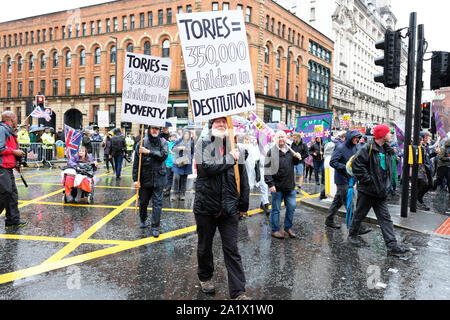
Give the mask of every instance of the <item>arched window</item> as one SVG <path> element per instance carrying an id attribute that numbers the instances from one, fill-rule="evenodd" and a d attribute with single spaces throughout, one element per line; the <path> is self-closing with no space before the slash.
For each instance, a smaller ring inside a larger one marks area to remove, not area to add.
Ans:
<path id="1" fill-rule="evenodd" d="M 79 60 L 80 66 L 84 66 L 86 62 L 86 53 L 85 49 L 81 49 L 83 50 L 80 50 L 80 62 Z"/>
<path id="2" fill-rule="evenodd" d="M 40 67 L 41 69 L 45 69 L 46 67 L 46 55 L 44 54 L 42 54 L 40 60 Z"/>
<path id="3" fill-rule="evenodd" d="M 296 63 L 296 75 L 299 75 L 300 62 L 297 58 Z"/>
<path id="4" fill-rule="evenodd" d="M 279 50 L 277 50 L 276 57 L 276 67 L 279 68 L 280 68 L 280 63 L 281 55 Z"/>
<path id="5" fill-rule="evenodd" d="M 146 41 L 144 44 L 144 54 L 147 55 L 151 55 L 151 46 L 149 41 Z"/>
<path id="6" fill-rule="evenodd" d="M 53 68 L 57 68 L 58 66 L 58 56 L 57 52 L 54 52 L 53 57 Z"/>
<path id="7" fill-rule="evenodd" d="M 265 49 L 264 58 L 265 64 L 269 64 L 269 48 L 266 44 Z"/>
<path id="8" fill-rule="evenodd" d="M 116 61 L 117 54 L 116 53 L 116 47 L 114 46 L 112 46 L 110 50 L 110 63 L 115 63 Z"/>
<path id="9" fill-rule="evenodd" d="M 65 57 L 65 66 L 67 67 L 71 67 L 71 52 L 69 51 L 67 51 Z"/>
<path id="10" fill-rule="evenodd" d="M 97 47 L 94 52 L 94 64 L 100 64 L 100 61 L 101 51 L 99 47 Z"/>
<path id="11" fill-rule="evenodd" d="M 133 52 L 134 48 L 133 44 L 131 43 L 129 43 L 126 48 L 126 51 L 129 52 Z"/>
<path id="12" fill-rule="evenodd" d="M 169 57 L 170 55 L 170 41 L 167 39 L 163 41 L 162 48 L 162 57 Z"/>
<path id="13" fill-rule="evenodd" d="M 12 65 L 11 58 L 8 58 L 7 61 L 7 71 L 9 74 L 12 70 Z"/>
<path id="14" fill-rule="evenodd" d="M 29 69 L 30 71 L 34 69 L 34 56 L 32 55 L 30 55 L 29 62 Z"/>
<path id="15" fill-rule="evenodd" d="M 23 69 L 23 61 L 22 57 L 19 57 L 18 60 L 18 72 L 21 72 Z"/>

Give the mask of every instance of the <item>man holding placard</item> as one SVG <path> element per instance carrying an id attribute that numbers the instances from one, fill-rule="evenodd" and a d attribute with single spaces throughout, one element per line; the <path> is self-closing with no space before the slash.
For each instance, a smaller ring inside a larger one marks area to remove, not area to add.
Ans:
<path id="1" fill-rule="evenodd" d="M 194 122 L 209 120 L 210 133 L 205 137 L 199 139 L 195 148 L 195 160 L 197 164 L 197 176 L 194 212 L 197 225 L 198 243 L 198 275 L 203 293 L 215 293 L 215 287 L 211 280 L 214 272 L 212 249 L 213 238 L 217 227 L 221 235 L 225 263 L 228 273 L 229 291 L 231 299 L 245 299 L 245 278 L 241 259 L 237 245 L 238 224 L 240 212 L 246 212 L 249 204 L 249 186 L 244 161 L 238 163 L 239 153 L 235 146 L 231 115 L 254 110 L 256 106 L 250 59 L 242 11 L 214 11 L 177 14 L 178 29 L 180 36 Z"/>

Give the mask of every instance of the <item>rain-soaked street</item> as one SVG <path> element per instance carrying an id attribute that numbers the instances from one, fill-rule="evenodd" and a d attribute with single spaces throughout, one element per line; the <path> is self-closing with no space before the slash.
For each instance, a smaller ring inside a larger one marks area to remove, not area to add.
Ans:
<path id="1" fill-rule="evenodd" d="M 194 192 L 188 191 L 185 202 L 164 200 L 160 238 L 152 238 L 147 229 L 140 229 L 134 208 L 136 191 L 132 188 L 131 167 L 127 165 L 120 180 L 100 169 L 93 204 L 63 204 L 62 197 L 61 170 L 30 168 L 24 171 L 29 188 L 17 179 L 22 220 L 29 222 L 27 226 L 17 231 L 4 231 L 4 213 L 0 217 L 0 300 L 59 299 L 104 300 L 210 300 L 229 299 L 227 280 L 218 231 L 214 242 L 216 295 L 207 295 L 201 292 L 197 277 L 195 220 L 192 211 Z M 374 231 L 364 236 L 365 244 L 362 248 L 351 247 L 347 242 L 347 233 L 344 218 L 338 217 L 338 222 L 343 224 L 341 229 L 336 230 L 324 227 L 324 213 L 298 203 L 302 197 L 318 197 L 319 186 L 306 182 L 303 193 L 298 196 L 293 229 L 298 238 L 281 240 L 270 237 L 268 217 L 259 209 L 259 190 L 255 189 L 251 195 L 249 216 L 241 220 L 239 228 L 239 246 L 246 275 L 248 296 L 255 300 L 298 300 L 353 299 L 362 300 L 407 299 L 450 299 L 450 238 L 396 229 L 397 238 L 404 244 L 416 249 L 405 258 L 388 257 L 379 227 L 373 224 Z M 193 179 L 188 181 L 191 191 Z"/>

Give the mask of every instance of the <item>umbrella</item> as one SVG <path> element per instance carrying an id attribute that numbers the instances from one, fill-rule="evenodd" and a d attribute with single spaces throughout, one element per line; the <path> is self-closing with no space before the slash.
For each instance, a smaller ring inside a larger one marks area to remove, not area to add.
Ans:
<path id="1" fill-rule="evenodd" d="M 347 229 L 349 229 L 351 221 L 353 208 L 353 192 L 354 194 L 353 186 L 354 182 L 353 181 L 353 177 L 352 177 L 349 182 L 349 188 L 347 192 L 347 201 L 346 206 L 347 210 L 346 215 L 346 221 Z"/>
<path id="2" fill-rule="evenodd" d="M 33 125 L 29 127 L 29 133 L 37 132 L 42 131 L 46 130 L 44 129 L 46 128 L 42 125 L 43 126 L 39 125 L 40 126 L 36 125 Z"/>
<path id="3" fill-rule="evenodd" d="M 249 120 L 243 117 L 234 115 L 232 117 L 232 122 L 233 126 L 237 127 L 249 125 L 251 124 Z"/>
<path id="4" fill-rule="evenodd" d="M 166 127 L 172 127 L 172 123 L 168 121 L 166 121 L 165 124 Z"/>

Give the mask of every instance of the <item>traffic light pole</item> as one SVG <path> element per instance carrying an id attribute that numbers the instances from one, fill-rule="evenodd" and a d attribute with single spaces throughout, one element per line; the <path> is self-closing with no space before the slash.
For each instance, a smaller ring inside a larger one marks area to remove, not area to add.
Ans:
<path id="1" fill-rule="evenodd" d="M 424 24 L 419 24 L 417 32 L 417 52 L 416 75 L 415 100 L 414 123 L 414 130 L 413 145 L 419 147 L 420 134 L 421 124 L 421 113 L 422 97 L 423 83 L 422 79 L 423 71 L 424 41 L 425 43 L 424 34 Z M 417 156 L 415 156 L 412 170 L 411 185 L 411 193 L 410 212 L 416 212 L 417 206 L 417 195 L 418 165 L 418 161 L 416 161 Z"/>
<path id="2" fill-rule="evenodd" d="M 403 161 L 402 182 L 401 212 L 401 217 L 407 217 L 408 215 L 409 182 L 409 169 L 410 167 L 408 163 L 409 155 L 409 147 L 411 144 L 411 131 L 413 107 L 414 79 L 415 53 L 415 43 L 417 19 L 415 11 L 410 14 L 410 20 L 408 32 L 409 39 L 408 52 L 407 84 L 406 110 L 405 121 L 405 132 L 404 155 Z"/>

